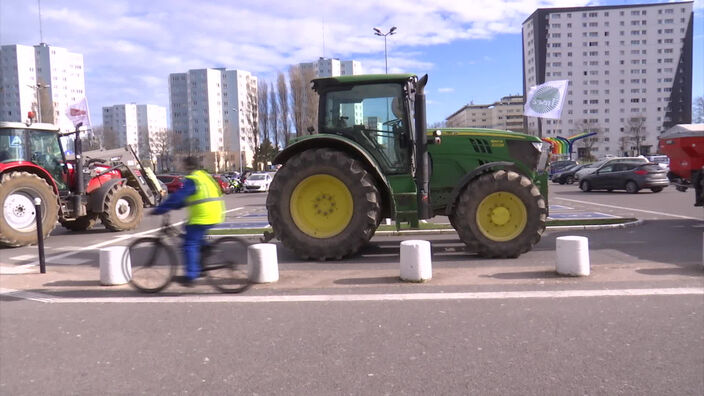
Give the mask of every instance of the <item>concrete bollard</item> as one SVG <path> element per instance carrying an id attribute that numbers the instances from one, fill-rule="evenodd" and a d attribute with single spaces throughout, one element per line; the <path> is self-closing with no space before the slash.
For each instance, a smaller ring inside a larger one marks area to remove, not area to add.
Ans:
<path id="1" fill-rule="evenodd" d="M 111 246 L 109 247 L 101 248 L 99 254 L 100 276 L 100 281 L 101 285 L 121 285 L 129 282 L 131 278 L 131 264 L 128 251 L 126 246 Z M 125 256 L 125 264 L 123 268 L 123 258 Z"/>
<path id="2" fill-rule="evenodd" d="M 590 273 L 590 264 L 588 242 L 588 238 L 579 236 L 565 236 L 556 238 L 556 254 L 557 258 L 556 267 L 557 274 L 572 276 L 588 276 Z"/>
<path id="3" fill-rule="evenodd" d="M 276 245 L 269 243 L 258 243 L 248 247 L 247 253 L 248 263 L 248 278 L 251 282 L 258 283 L 271 283 L 279 280 L 278 262 L 277 255 Z"/>
<path id="4" fill-rule="evenodd" d="M 401 242 L 400 255 L 400 278 L 405 281 L 420 282 L 432 279 L 431 245 L 429 241 L 421 240 L 407 240 Z"/>
<path id="5" fill-rule="evenodd" d="M 391 225 L 392 223 L 392 222 L 391 218 L 385 218 L 385 225 Z"/>

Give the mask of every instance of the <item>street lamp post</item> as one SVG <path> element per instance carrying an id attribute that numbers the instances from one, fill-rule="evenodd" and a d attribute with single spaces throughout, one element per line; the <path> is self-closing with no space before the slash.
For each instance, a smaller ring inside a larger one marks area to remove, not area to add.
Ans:
<path id="1" fill-rule="evenodd" d="M 37 101 L 37 122 L 40 123 L 42 122 L 41 101 L 40 95 L 41 97 L 41 95 L 39 91 L 41 88 L 48 88 L 51 86 L 47 84 L 35 83 L 37 84 L 28 84 L 27 86 L 34 89 Z"/>
<path id="2" fill-rule="evenodd" d="M 385 73 L 388 74 L 387 48 L 387 36 L 395 34 L 397 27 L 393 26 L 387 33 L 382 33 L 382 32 L 379 28 L 375 27 L 373 28 L 374 32 L 375 35 L 384 37 L 384 41 L 385 63 Z"/>

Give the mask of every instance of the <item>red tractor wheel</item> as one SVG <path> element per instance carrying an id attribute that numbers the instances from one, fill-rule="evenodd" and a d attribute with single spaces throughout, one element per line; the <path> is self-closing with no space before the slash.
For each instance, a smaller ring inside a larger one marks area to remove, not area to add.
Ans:
<path id="1" fill-rule="evenodd" d="M 104 226 L 111 231 L 122 231 L 135 229 L 139 224 L 143 216 L 143 202 L 138 192 L 130 186 L 118 184 L 112 187 L 108 193 L 103 204 L 103 212 L 99 215 Z"/>
<path id="2" fill-rule="evenodd" d="M 36 214 L 34 202 L 34 198 L 40 198 L 42 213 L 42 226 L 44 238 L 47 238 L 56 225 L 58 217 L 58 199 L 52 188 L 45 180 L 34 174 L 26 172 L 12 172 L 3 175 L 0 184 L 0 206 L 2 210 L 0 217 L 0 245 L 16 247 L 37 243 Z"/>

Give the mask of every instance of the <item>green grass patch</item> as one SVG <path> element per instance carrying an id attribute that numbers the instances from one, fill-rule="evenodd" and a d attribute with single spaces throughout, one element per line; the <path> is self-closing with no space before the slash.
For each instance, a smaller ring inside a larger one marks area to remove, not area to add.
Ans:
<path id="1" fill-rule="evenodd" d="M 607 218 L 603 219 L 586 219 L 548 220 L 545 226 L 574 226 L 597 225 L 606 225 L 628 223 L 638 220 L 635 218 Z M 237 229 L 216 229 L 207 231 L 209 235 L 245 235 L 260 234 L 273 231 L 270 226 L 265 228 Z M 419 229 L 411 228 L 409 223 L 401 223 L 401 231 L 416 230 L 449 230 L 453 227 L 449 224 L 433 223 L 429 222 L 427 223 L 419 223 Z M 377 231 L 397 231 L 396 225 L 379 225 Z"/>

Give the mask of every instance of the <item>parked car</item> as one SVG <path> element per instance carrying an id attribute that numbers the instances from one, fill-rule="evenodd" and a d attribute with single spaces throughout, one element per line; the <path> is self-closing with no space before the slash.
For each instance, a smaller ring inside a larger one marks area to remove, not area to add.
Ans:
<path id="1" fill-rule="evenodd" d="M 645 157 L 651 162 L 656 163 L 659 165 L 659 166 L 667 171 L 669 171 L 669 167 L 670 161 L 669 157 L 665 155 L 649 155 Z"/>
<path id="2" fill-rule="evenodd" d="M 555 161 L 549 164 L 549 176 L 551 176 L 555 174 L 563 171 L 578 164 L 578 162 L 573 160 L 558 160 L 560 161 Z"/>
<path id="3" fill-rule="evenodd" d="M 623 162 L 638 162 L 644 164 L 649 162 L 646 158 L 642 156 L 636 157 L 608 157 L 587 165 L 575 173 L 575 180 L 582 180 L 583 177 L 594 172 L 602 166 L 608 164 Z"/>
<path id="4" fill-rule="evenodd" d="M 219 175 L 213 175 L 214 180 L 219 184 L 224 195 L 225 194 L 230 194 L 233 192 L 233 188 L 231 185 L 230 181 L 225 176 Z"/>
<path id="5" fill-rule="evenodd" d="M 272 180 L 272 176 L 268 173 L 251 173 L 246 179 L 244 183 L 244 192 L 269 191 L 269 186 Z"/>
<path id="6" fill-rule="evenodd" d="M 553 174 L 552 179 L 551 179 L 554 183 L 565 184 L 573 184 L 575 180 L 575 173 L 585 166 L 581 164 L 577 164 L 563 170 L 557 173 Z"/>
<path id="7" fill-rule="evenodd" d="M 182 187 L 184 182 L 184 177 L 177 175 L 157 175 L 157 179 L 164 183 L 166 186 L 168 193 L 172 193 L 176 191 Z"/>
<path id="8" fill-rule="evenodd" d="M 579 185 L 581 190 L 585 192 L 593 190 L 625 190 L 629 193 L 636 193 L 642 189 L 647 188 L 656 193 L 661 191 L 670 184 L 667 176 L 667 172 L 655 163 L 629 162 L 614 162 L 605 164 L 598 168 L 595 172 L 583 177 Z"/>

